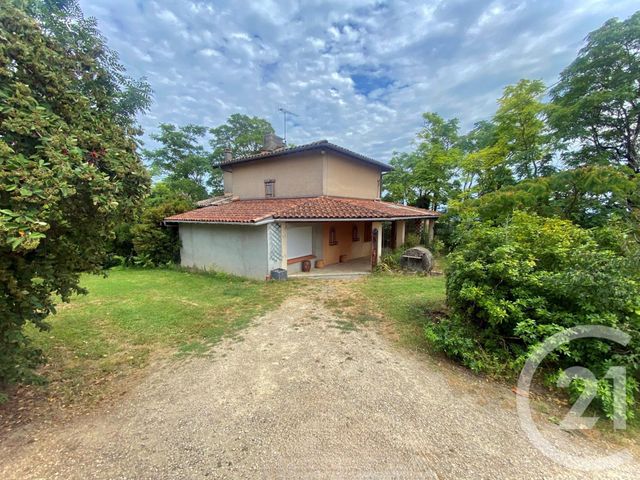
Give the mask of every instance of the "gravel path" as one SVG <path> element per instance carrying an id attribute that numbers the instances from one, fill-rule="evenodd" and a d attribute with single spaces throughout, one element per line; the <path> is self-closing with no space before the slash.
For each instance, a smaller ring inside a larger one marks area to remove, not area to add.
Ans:
<path id="1" fill-rule="evenodd" d="M 242 341 L 227 339 L 208 356 L 163 364 L 114 406 L 73 420 L 70 424 L 32 434 L 29 438 L 4 442 L 0 454 L 0 479 L 52 478 L 137 478 L 141 479 L 188 478 L 379 478 L 469 479 L 638 478 L 638 463 L 628 464 L 617 471 L 592 475 L 563 469 L 540 454 L 529 444 L 518 426 L 513 395 L 508 388 L 478 379 L 460 370 L 396 346 L 371 323 L 349 332 L 315 295 L 287 299 L 280 309 L 258 320 L 242 334 Z M 571 436 L 547 426 L 550 438 L 568 440 L 577 451 L 593 448 L 583 436 Z"/>

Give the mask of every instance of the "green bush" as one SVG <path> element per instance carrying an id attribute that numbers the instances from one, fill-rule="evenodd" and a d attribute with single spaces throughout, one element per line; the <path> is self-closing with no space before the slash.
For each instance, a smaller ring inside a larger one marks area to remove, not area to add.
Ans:
<path id="1" fill-rule="evenodd" d="M 405 242 L 403 246 L 404 249 L 412 248 L 417 246 L 421 244 L 421 240 L 419 235 L 416 233 L 408 233 L 405 238 Z"/>
<path id="2" fill-rule="evenodd" d="M 189 210 L 193 207 L 192 203 L 183 196 L 170 196 L 159 199 L 152 195 L 149 199 L 138 224 L 132 227 L 133 243 L 136 255 L 133 259 L 133 264 L 142 267 L 160 266 L 179 262 L 180 246 L 177 228 L 164 226 L 163 221 L 166 217 Z"/>
<path id="3" fill-rule="evenodd" d="M 449 318 L 428 327 L 427 336 L 435 346 L 475 370 L 511 375 L 521 368 L 530 352 L 548 337 L 564 329 L 580 325 L 602 325 L 617 328 L 631 335 L 632 343 L 626 347 L 598 340 L 585 339 L 572 342 L 548 358 L 543 366 L 549 378 L 557 378 L 558 371 L 577 364 L 589 369 L 601 379 L 611 365 L 626 366 L 631 404 L 636 393 L 640 358 L 640 277 L 636 255 L 629 250 L 624 233 L 619 229 L 607 227 L 607 245 L 597 241 L 603 232 L 585 230 L 567 221 L 517 212 L 505 225 L 497 226 L 487 223 L 464 225 L 459 229 L 458 246 L 448 257 L 447 300 L 451 313 Z M 597 393 L 600 406 L 606 411 L 608 390 L 600 384 Z"/>
<path id="4" fill-rule="evenodd" d="M 376 271 L 387 272 L 395 271 L 400 269 L 400 259 L 402 255 L 403 251 L 402 249 L 390 250 L 392 249 L 385 249 L 382 254 L 379 262 L 376 267 Z"/>

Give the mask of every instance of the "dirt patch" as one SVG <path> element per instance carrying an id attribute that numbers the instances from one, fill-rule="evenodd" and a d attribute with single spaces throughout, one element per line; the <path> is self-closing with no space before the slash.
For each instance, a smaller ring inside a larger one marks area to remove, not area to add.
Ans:
<path id="1" fill-rule="evenodd" d="M 431 358 L 400 348 L 379 331 L 381 324 L 374 322 L 356 323 L 326 307 L 323 301 L 340 292 L 340 282 L 322 282 L 289 300 L 242 332 L 242 341 L 227 338 L 214 348 L 211 355 L 160 365 L 121 401 L 65 424 L 12 433 L 0 445 L 0 478 L 7 478 L 318 478 L 513 478 L 586 478 L 586 474 L 561 468 L 533 448 L 520 429 L 513 406 L 515 397 L 508 387 L 479 379 Z M 573 452 L 601 454 L 607 445 L 563 432 L 551 425 L 544 425 L 544 432 L 553 442 L 565 445 Z M 589 478 L 637 478 L 637 462 L 609 472 L 601 472 Z M 353 323 L 355 328 L 336 328 Z"/>

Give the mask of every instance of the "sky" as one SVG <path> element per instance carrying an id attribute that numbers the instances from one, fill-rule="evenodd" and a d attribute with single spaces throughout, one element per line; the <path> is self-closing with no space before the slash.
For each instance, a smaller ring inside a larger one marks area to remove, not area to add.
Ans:
<path id="1" fill-rule="evenodd" d="M 282 107 L 296 114 L 288 119 L 287 134 L 289 143 L 299 144 L 324 139 L 387 162 L 394 151 L 408 151 L 422 125 L 422 112 L 435 111 L 447 118 L 457 117 L 464 132 L 477 121 L 491 117 L 504 87 L 522 78 L 541 79 L 549 86 L 557 80 L 559 72 L 573 61 L 586 35 L 612 17 L 627 18 L 638 8 L 637 1 L 615 0 L 459 1 L 298 1 L 80 0 L 85 15 L 97 17 L 98 25 L 132 77 L 146 77 L 154 91 L 154 102 L 149 112 L 139 118 L 148 138 L 160 123 L 218 125 L 235 112 L 269 119 L 278 134 L 283 135 Z"/>

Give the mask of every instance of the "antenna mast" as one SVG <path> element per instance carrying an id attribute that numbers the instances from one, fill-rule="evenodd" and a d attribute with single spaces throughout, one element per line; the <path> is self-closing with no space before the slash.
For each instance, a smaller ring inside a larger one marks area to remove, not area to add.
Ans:
<path id="1" fill-rule="evenodd" d="M 282 107 L 281 106 L 278 110 L 283 114 L 284 137 L 284 141 L 285 145 L 287 141 L 287 115 L 294 116 L 298 116 L 298 115 Z"/>

